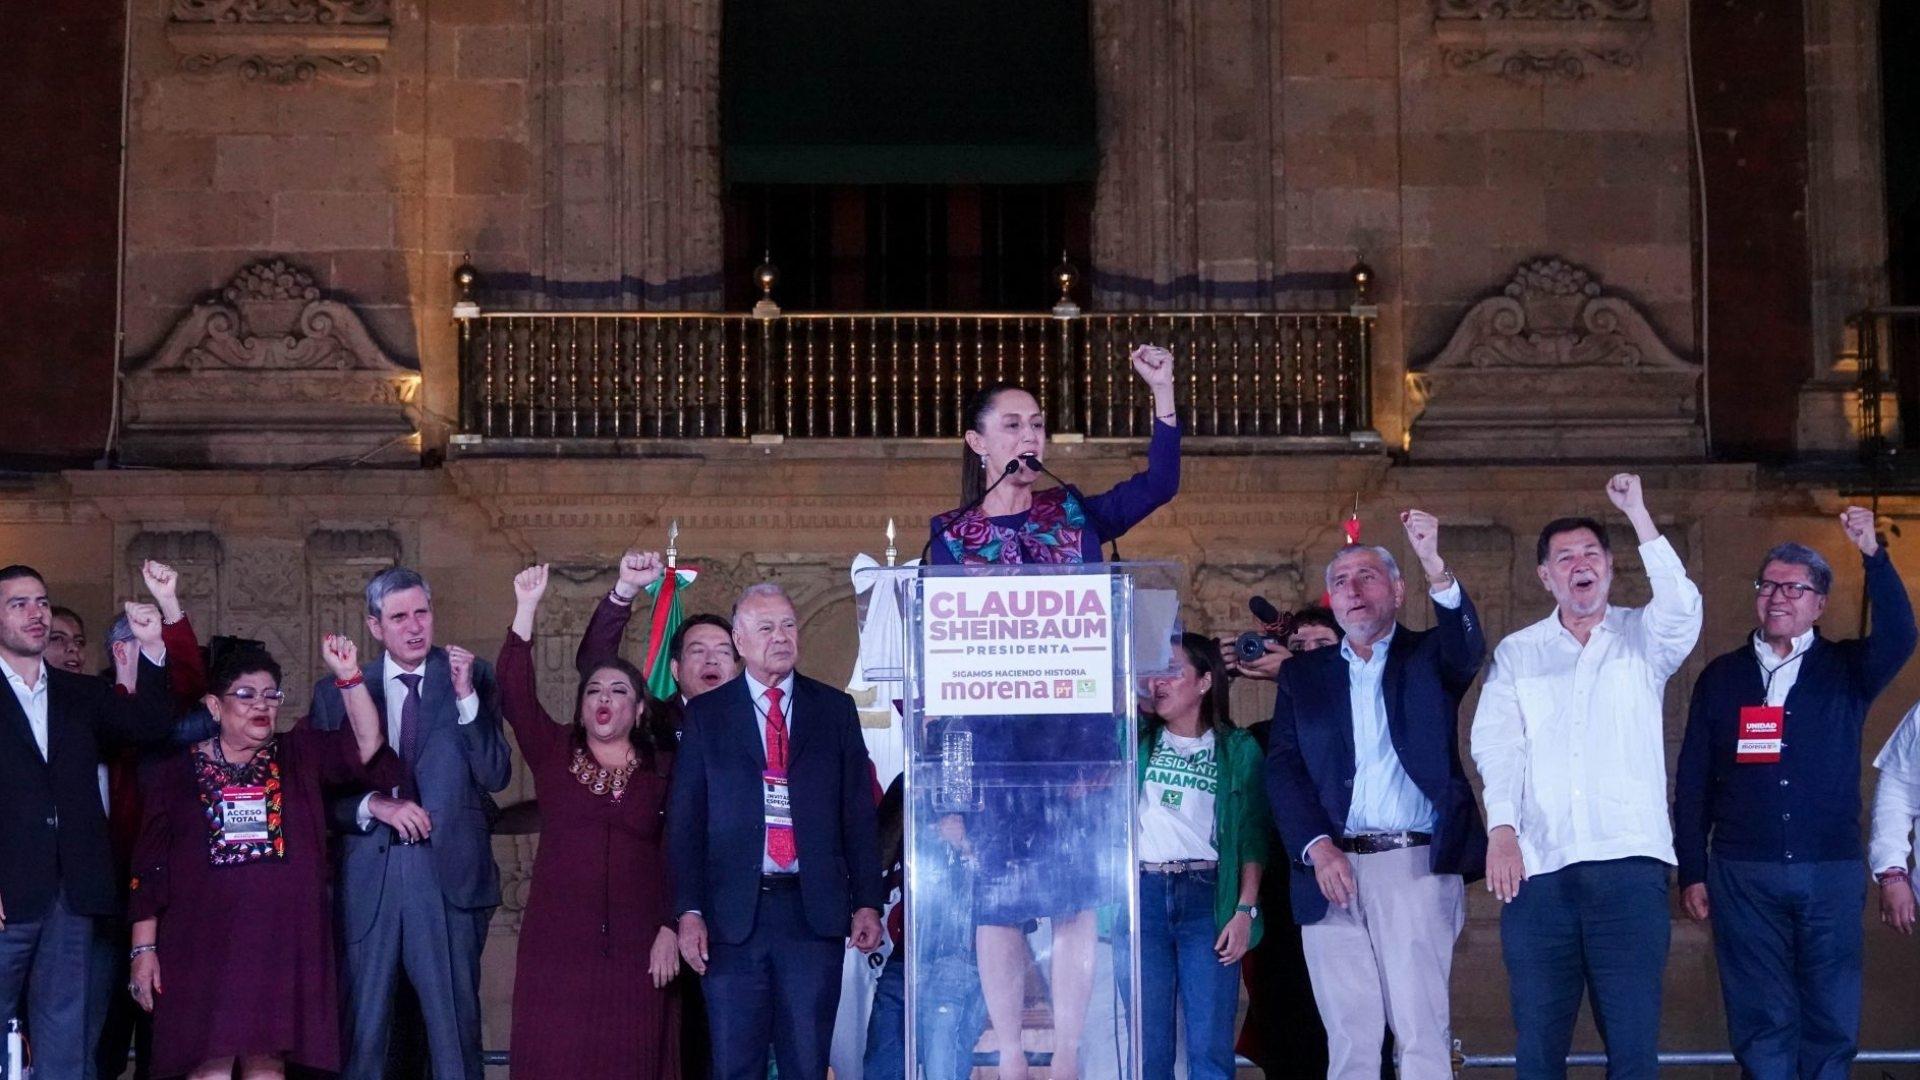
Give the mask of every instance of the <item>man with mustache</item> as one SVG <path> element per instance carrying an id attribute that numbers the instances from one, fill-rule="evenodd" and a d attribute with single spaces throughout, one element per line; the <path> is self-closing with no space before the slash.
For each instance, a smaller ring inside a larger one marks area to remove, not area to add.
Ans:
<path id="1" fill-rule="evenodd" d="M 481 1080 L 480 956 L 501 890 L 489 832 L 490 797 L 511 779 L 511 764 L 491 665 L 461 647 L 436 647 L 431 593 L 426 581 L 413 569 L 394 567 L 376 574 L 366 585 L 367 627 L 382 651 L 361 669 L 392 745 L 402 758 L 405 779 L 397 790 L 350 793 L 335 801 L 331 813 L 341 841 L 339 889 L 347 1003 L 345 1080 L 375 1080 L 385 1073 L 397 974 L 403 969 L 420 1003 L 434 1080 Z M 336 730 L 346 721 L 344 686 L 330 676 L 316 683 L 308 722 L 323 730 Z"/>
<path id="2" fill-rule="evenodd" d="M 677 737 L 683 734 L 685 706 L 694 698 L 732 680 L 739 673 L 739 660 L 732 641 L 732 625 L 725 617 L 704 612 L 687 618 L 676 630 L 668 642 L 669 667 L 678 689 L 676 699 L 665 703 Z M 577 648 L 576 664 L 583 677 L 607 659 L 618 655 L 636 598 L 665 571 L 659 553 L 630 550 L 623 555 L 616 584 L 597 606 Z"/>
<path id="3" fill-rule="evenodd" d="M 1583 993 L 1589 993 L 1609 1058 L 1609 1080 L 1655 1077 L 1662 977 L 1669 944 L 1668 867 L 1676 862 L 1666 800 L 1663 690 L 1698 641 L 1702 618 L 1701 595 L 1646 509 L 1639 476 L 1612 476 L 1605 493 L 1634 527 L 1653 599 L 1642 609 L 1609 605 L 1614 566 L 1605 527 L 1590 518 L 1560 518 L 1542 529 L 1536 547 L 1538 578 L 1557 603 L 1554 613 L 1500 642 L 1472 724 L 1471 751 L 1485 783 L 1488 887 L 1503 903 L 1502 932 L 1520 1080 L 1561 1077 Z"/>
<path id="4" fill-rule="evenodd" d="M 1906 589 L 1876 534 L 1871 511 L 1849 506 L 1839 522 L 1862 559 L 1873 630 L 1860 640 L 1831 641 L 1816 628 L 1833 582 L 1833 570 L 1820 554 L 1798 543 L 1779 543 L 1764 556 L 1754 582 L 1757 628 L 1742 646 L 1710 662 L 1696 684 L 1678 768 L 1675 798 L 1676 845 L 1685 907 L 1692 919 L 1711 922 L 1731 1045 L 1746 1074 L 1761 1078 L 1845 1078 L 1854 1059 L 1860 1018 L 1863 944 L 1861 915 L 1867 884 L 1859 819 L 1861 739 L 1867 711 L 1915 650 L 1916 627 Z"/>
<path id="5" fill-rule="evenodd" d="M 743 676 L 692 700 L 674 770 L 667 817 L 681 954 L 701 977 L 712 1028 L 713 1075 L 724 1080 L 764 1080 L 771 1042 L 782 1080 L 825 1080 L 846 940 L 868 953 L 882 942 L 879 912 L 886 895 L 879 860 L 871 768 L 853 700 L 846 693 L 796 673 L 800 635 L 794 607 L 779 586 L 764 582 L 745 589 L 734 609 L 734 642 L 744 662 Z"/>
<path id="6" fill-rule="evenodd" d="M 1448 990 L 1453 950 L 1464 921 L 1464 882 L 1481 876 L 1486 838 L 1457 750 L 1458 707 L 1486 655 L 1484 635 L 1474 608 L 1438 553 L 1439 522 L 1425 511 L 1408 510 L 1401 520 L 1426 577 L 1437 625 L 1429 631 L 1408 630 L 1397 623 L 1407 588 L 1387 549 L 1351 544 L 1335 556 L 1325 572 L 1332 610 L 1345 634 L 1342 644 L 1292 657 L 1280 668 L 1267 765 L 1269 799 L 1285 848 L 1293 855 L 1292 905 L 1327 1038 L 1330 1080 L 1374 1080 L 1381 1075 L 1381 1027 L 1390 1025 L 1398 1047 L 1399 1075 L 1406 1080 L 1445 1080 L 1452 1072 Z"/>
<path id="7" fill-rule="evenodd" d="M 0 1014 L 26 1017 L 32 1030 L 36 1074 L 58 1079 L 88 1076 L 92 1057 L 88 1025 L 90 960 L 95 920 L 118 912 L 120 895 L 98 778 L 103 743 L 157 744 L 166 738 L 172 720 L 160 612 L 149 604 L 128 604 L 125 609 L 140 652 L 134 695 L 117 695 L 105 680 L 48 665 L 45 658 L 52 615 L 44 579 L 31 567 L 16 565 L 0 569 L 0 668 L 9 689 L 0 695 L 0 855 Z"/>

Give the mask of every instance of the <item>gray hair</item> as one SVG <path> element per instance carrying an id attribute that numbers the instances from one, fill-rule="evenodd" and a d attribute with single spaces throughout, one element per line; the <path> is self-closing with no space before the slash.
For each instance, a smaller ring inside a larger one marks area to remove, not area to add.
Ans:
<path id="1" fill-rule="evenodd" d="M 1392 553 L 1383 546 L 1353 544 L 1344 547 L 1330 560 L 1324 575 L 1326 586 L 1331 591 L 1334 570 L 1340 561 L 1361 553 L 1371 553 L 1378 557 L 1385 567 L 1391 581 L 1398 582 L 1402 579 L 1402 573 Z"/>
<path id="2" fill-rule="evenodd" d="M 392 594 L 414 588 L 420 588 L 431 602 L 431 590 L 426 581 L 417 571 L 401 566 L 395 566 L 378 573 L 371 578 L 364 589 L 368 616 L 376 620 L 381 617 L 385 599 Z"/>
<path id="3" fill-rule="evenodd" d="M 107 662 L 111 666 L 115 661 L 113 646 L 117 643 L 135 641 L 129 618 L 123 613 L 116 618 L 109 629 L 102 644 Z"/>
<path id="4" fill-rule="evenodd" d="M 1756 582 L 1762 578 L 1768 565 L 1777 562 L 1804 567 L 1815 591 L 1823 595 L 1829 593 L 1833 578 L 1833 571 L 1826 559 L 1815 550 L 1796 542 L 1784 542 L 1775 546 L 1765 554 L 1755 575 Z"/>
<path id="5" fill-rule="evenodd" d="M 750 585 L 743 589 L 732 608 L 732 620 L 737 626 L 741 608 L 750 600 L 758 598 L 777 598 L 785 602 L 791 607 L 795 606 L 783 587 L 776 582 L 766 581 Z"/>

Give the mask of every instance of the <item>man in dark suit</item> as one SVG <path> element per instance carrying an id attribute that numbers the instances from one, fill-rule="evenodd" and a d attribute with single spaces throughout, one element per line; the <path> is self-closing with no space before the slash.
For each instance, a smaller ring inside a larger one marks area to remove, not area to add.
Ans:
<path id="1" fill-rule="evenodd" d="M 43 578 L 31 568 L 17 565 L 0 569 L 0 665 L 10 689 L 0 699 L 0 833 L 0 1012 L 20 1016 L 23 991 L 34 1044 L 36 1073 L 53 1079 L 87 1076 L 92 1056 L 87 1018 L 89 970 L 94 918 L 115 915 L 120 899 L 99 782 L 103 740 L 149 745 L 166 739 L 172 718 L 159 611 L 150 605 L 128 604 L 126 611 L 141 653 L 134 696 L 117 695 L 105 680 L 50 667 L 44 660 L 52 612 Z"/>
<path id="2" fill-rule="evenodd" d="M 1421 510 L 1401 514 L 1409 541 L 1427 576 L 1438 625 L 1431 631 L 1410 631 L 1396 624 L 1406 591 L 1398 566 L 1384 548 L 1350 545 L 1333 558 L 1325 574 L 1332 608 L 1346 636 L 1341 645 L 1293 658 L 1281 668 L 1268 754 L 1268 791 L 1279 831 L 1294 863 L 1291 900 L 1322 1020 L 1328 1032 L 1329 1078 L 1375 1080 L 1381 1074 L 1380 1033 L 1384 1021 L 1395 1036 L 1402 1080 L 1441 1080 L 1451 1075 L 1448 996 L 1452 951 L 1464 920 L 1464 883 L 1484 873 L 1486 834 L 1457 749 L 1457 710 L 1486 653 L 1477 613 L 1437 552 L 1438 520 Z"/>
<path id="3" fill-rule="evenodd" d="M 407 772 L 405 782 L 393 791 L 351 792 L 334 799 L 331 814 L 342 839 L 339 890 L 347 992 L 347 1080 L 377 1080 L 384 1075 L 397 973 L 403 969 L 420 1006 L 435 1080 L 481 1080 L 480 956 L 500 893 L 489 828 L 490 795 L 509 783 L 511 763 L 491 668 L 465 649 L 434 647 L 431 595 L 425 579 L 412 570 L 396 566 L 373 577 L 366 587 L 369 631 L 383 651 L 362 669 L 386 725 L 387 741 L 399 751 Z M 316 684 L 310 722 L 323 730 L 338 729 L 345 720 L 341 686 L 327 677 Z"/>
<path id="4" fill-rule="evenodd" d="M 782 1080 L 822 1080 L 826 1076 L 846 938 L 868 953 L 882 942 L 879 910 L 884 901 L 870 765 L 854 703 L 846 693 L 795 673 L 800 642 L 794 606 L 777 585 L 766 583 L 745 589 L 733 612 L 734 642 L 744 665 L 744 675 L 690 701 L 669 802 L 668 825 L 682 956 L 702 978 L 712 1028 L 713 1075 L 720 1080 L 764 1080 L 771 1041 Z"/>

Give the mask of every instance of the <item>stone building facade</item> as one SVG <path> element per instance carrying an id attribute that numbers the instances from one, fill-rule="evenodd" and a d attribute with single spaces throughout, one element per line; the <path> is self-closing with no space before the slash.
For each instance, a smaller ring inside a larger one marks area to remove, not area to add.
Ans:
<path id="1" fill-rule="evenodd" d="M 90 461 L 104 440 L 160 469 L 41 472 L 0 481 L 3 560 L 40 565 L 59 599 L 97 620 L 135 589 L 142 557 L 180 566 L 189 607 L 211 631 L 263 638 L 287 661 L 299 713 L 319 633 L 358 628 L 358 588 L 375 568 L 406 561 L 437 581 L 441 637 L 490 653 L 510 613 L 509 574 L 530 560 L 552 560 L 559 574 L 539 647 L 550 707 L 571 688 L 566 656 L 622 548 L 662 545 L 670 519 L 704 573 L 692 601 L 721 608 L 738 585 L 774 577 L 799 599 L 812 672 L 841 680 L 854 655 L 851 555 L 878 551 L 890 517 L 911 550 L 926 515 L 952 504 L 951 446 L 902 441 L 684 441 L 667 457 L 565 461 L 459 455 L 441 463 L 461 413 L 453 272 L 465 260 L 482 270 L 489 307 L 713 310 L 722 296 L 723 189 L 719 113 L 723 0 L 153 0 L 129 6 L 130 25 L 91 24 L 97 68 L 127 41 L 125 113 L 109 77 L 88 82 L 92 115 L 125 120 L 123 265 L 103 265 L 98 217 L 115 212 L 101 154 L 0 162 L 0 174 L 68 184 L 90 236 L 78 269 L 50 255 L 26 306 L 56 323 L 122 330 L 117 355 L 93 334 L 0 341 L 24 415 L 0 440 L 7 454 Z M 1345 309 L 1347 271 L 1363 258 L 1375 271 L 1372 418 L 1381 439 L 1338 454 L 1249 439 L 1193 448 L 1179 501 L 1143 526 L 1128 554 L 1186 566 L 1189 625 L 1226 634 L 1241 627 L 1249 593 L 1292 605 L 1312 598 L 1342 517 L 1357 506 L 1371 538 L 1399 546 L 1393 513 L 1419 504 L 1446 521 L 1443 544 L 1497 636 L 1546 613 L 1531 565 L 1533 529 L 1558 512 L 1604 512 L 1605 458 L 1642 460 L 1652 503 L 1708 597 L 1704 643 L 1669 693 L 1669 751 L 1674 754 L 1691 676 L 1751 624 L 1750 564 L 1777 538 L 1842 551 L 1833 516 L 1866 481 L 1815 482 L 1746 462 L 1850 446 L 1856 405 L 1844 317 L 1887 296 L 1874 4 L 1863 0 L 1091 0 L 1100 160 L 1082 304 L 1094 311 Z M 1494 904 L 1474 891 L 1455 987 L 1457 1036 L 1476 1053 L 1510 1046 Z M 1725 1040 L 1709 942 L 1677 909 L 1664 1046 L 1714 1048 Z M 1869 914 L 1867 1046 L 1920 1045 L 1903 971 L 1913 943 L 1886 935 Z M 505 1048 L 515 938 L 536 839 L 496 842 L 510 887 L 487 954 L 487 1045 Z M 1058 447 L 1049 460 L 1086 487 L 1124 476 L 1139 445 L 1098 441 Z M 1858 632 L 1858 568 L 1842 558 L 1828 632 Z M 1917 668 L 1885 695 L 1866 736 L 1876 746 L 1920 690 Z M 1877 505 L 1890 527 L 1916 517 L 1920 502 L 1890 495 Z M 1240 689 L 1243 723 L 1270 704 L 1254 687 Z M 1894 534 L 1894 557 L 1920 572 L 1920 549 Z M 1621 544 L 1624 599 L 1644 588 Z M 532 794 L 523 771 L 502 801 Z"/>

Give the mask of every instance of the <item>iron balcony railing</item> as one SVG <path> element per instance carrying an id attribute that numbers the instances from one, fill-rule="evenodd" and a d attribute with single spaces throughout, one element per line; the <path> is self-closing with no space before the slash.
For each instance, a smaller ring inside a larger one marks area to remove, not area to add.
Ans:
<path id="1" fill-rule="evenodd" d="M 1187 435 L 1354 441 L 1371 438 L 1370 371 L 1375 312 L 1362 292 L 1347 310 L 1278 312 L 842 313 L 746 313 L 489 311 L 467 302 L 458 310 L 463 446 L 519 440 L 604 441 L 693 438 L 951 438 L 964 428 L 963 403 L 972 389 L 991 381 L 1028 387 L 1039 398 L 1053 431 L 1100 438 L 1145 436 L 1151 424 L 1149 395 L 1130 369 L 1129 353 L 1140 343 L 1162 344 L 1177 355 L 1177 403 Z"/>

